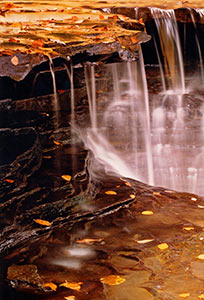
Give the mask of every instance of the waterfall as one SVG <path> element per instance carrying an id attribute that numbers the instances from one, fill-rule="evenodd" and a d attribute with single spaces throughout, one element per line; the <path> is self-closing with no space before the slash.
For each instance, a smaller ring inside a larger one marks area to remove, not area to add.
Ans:
<path id="1" fill-rule="evenodd" d="M 165 67 L 165 72 L 169 79 L 169 88 L 174 91 L 176 90 L 183 94 L 185 93 L 185 80 L 183 60 L 182 53 L 179 36 L 175 13 L 173 9 L 166 10 L 157 8 L 151 8 L 151 12 L 153 17 L 155 21 L 160 40 L 160 44 L 163 56 Z"/>

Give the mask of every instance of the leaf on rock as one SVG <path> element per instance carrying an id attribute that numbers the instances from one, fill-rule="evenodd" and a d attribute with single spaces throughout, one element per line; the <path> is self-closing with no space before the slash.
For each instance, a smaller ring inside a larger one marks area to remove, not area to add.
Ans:
<path id="1" fill-rule="evenodd" d="M 168 249 L 168 244 L 166 243 L 162 243 L 156 246 L 161 250 L 165 250 Z"/>
<path id="2" fill-rule="evenodd" d="M 110 275 L 103 278 L 100 278 L 100 281 L 105 284 L 112 285 L 119 285 L 126 281 L 126 279 L 121 277 L 118 275 Z"/>
<path id="3" fill-rule="evenodd" d="M 53 143 L 56 145 L 61 145 L 61 143 L 57 141 L 54 140 Z"/>
<path id="4" fill-rule="evenodd" d="M 134 194 L 130 194 L 130 198 L 135 199 L 136 196 Z"/>
<path id="5" fill-rule="evenodd" d="M 125 181 L 125 185 L 131 187 L 131 183 L 127 181 L 126 183 Z"/>
<path id="6" fill-rule="evenodd" d="M 204 299 L 204 294 L 202 294 L 197 297 L 200 299 Z"/>
<path id="7" fill-rule="evenodd" d="M 57 289 L 57 285 L 51 282 L 47 283 L 46 283 L 42 286 L 45 287 L 49 287 L 51 290 L 56 291 Z"/>
<path id="8" fill-rule="evenodd" d="M 35 48 L 43 47 L 44 45 L 44 44 L 43 40 L 39 39 L 38 40 L 34 40 L 31 44 L 32 47 Z"/>
<path id="9" fill-rule="evenodd" d="M 46 226 L 51 226 L 52 224 L 48 221 L 40 219 L 34 219 L 34 222 L 41 225 Z"/>
<path id="10" fill-rule="evenodd" d="M 83 282 L 71 282 L 65 281 L 64 283 L 60 284 L 60 288 L 61 286 L 74 290 L 79 291 L 81 288 L 81 284 L 82 286 Z"/>
<path id="11" fill-rule="evenodd" d="M 14 180 L 10 179 L 4 179 L 4 181 L 10 183 L 14 183 Z"/>
<path id="12" fill-rule="evenodd" d="M 19 64 L 19 61 L 17 56 L 13 56 L 11 59 L 11 63 L 16 66 L 17 65 Z"/>
<path id="13" fill-rule="evenodd" d="M 196 257 L 199 258 L 197 259 L 204 260 L 204 254 L 201 254 Z"/>
<path id="14" fill-rule="evenodd" d="M 114 191 L 106 191 L 105 194 L 110 195 L 116 195 L 118 193 Z"/>
<path id="15" fill-rule="evenodd" d="M 70 182 L 71 180 L 71 176 L 69 175 L 63 175 L 60 177 L 66 181 Z"/>

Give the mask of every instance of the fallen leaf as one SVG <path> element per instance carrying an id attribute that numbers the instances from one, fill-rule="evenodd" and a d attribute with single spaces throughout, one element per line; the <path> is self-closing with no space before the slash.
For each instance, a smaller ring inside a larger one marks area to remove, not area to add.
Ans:
<path id="1" fill-rule="evenodd" d="M 158 192 L 153 192 L 153 194 L 157 196 L 161 196 L 162 195 Z"/>
<path id="2" fill-rule="evenodd" d="M 51 159 L 53 157 L 51 156 L 43 156 L 44 159 Z"/>
<path id="3" fill-rule="evenodd" d="M 190 296 L 190 293 L 183 293 L 178 295 L 180 296 L 178 297 L 185 298 Z"/>
<path id="4" fill-rule="evenodd" d="M 168 248 L 168 244 L 164 243 L 162 243 L 156 246 L 161 250 L 166 250 Z"/>
<path id="5" fill-rule="evenodd" d="M 204 299 L 204 294 L 202 294 L 197 297 L 200 299 Z"/>
<path id="6" fill-rule="evenodd" d="M 16 66 L 17 65 L 19 64 L 19 61 L 17 56 L 13 56 L 11 59 L 12 64 Z"/>
<path id="7" fill-rule="evenodd" d="M 204 206 L 199 205 L 196 207 L 201 208 L 202 208 L 203 210 Z"/>
<path id="8" fill-rule="evenodd" d="M 204 260 L 204 254 L 201 254 L 196 257 L 199 259 Z"/>
<path id="9" fill-rule="evenodd" d="M 10 179 L 4 179 L 4 181 L 10 183 L 14 183 L 14 180 Z"/>
<path id="10" fill-rule="evenodd" d="M 187 231 L 194 230 L 194 227 L 184 227 L 183 229 Z"/>
<path id="11" fill-rule="evenodd" d="M 116 188 L 120 188 L 120 185 L 117 185 Z"/>
<path id="12" fill-rule="evenodd" d="M 145 239 L 143 240 L 137 240 L 137 243 L 142 244 L 148 243 L 154 241 L 154 239 Z"/>
<path id="13" fill-rule="evenodd" d="M 75 282 L 71 282 L 65 281 L 64 283 L 60 284 L 60 288 L 61 286 L 74 290 L 79 291 L 81 288 L 81 284 L 82 286 L 83 282 L 77 282 L 79 283 Z"/>
<path id="14" fill-rule="evenodd" d="M 102 238 L 98 239 L 88 238 L 84 238 L 86 239 L 78 240 L 77 239 L 77 243 L 82 244 L 91 244 L 97 242 L 101 242 L 105 239 Z"/>
<path id="15" fill-rule="evenodd" d="M 197 201 L 197 198 L 193 197 L 191 197 L 192 202 L 193 201 Z"/>
<path id="16" fill-rule="evenodd" d="M 144 215 L 153 215 L 153 212 L 151 211 L 142 211 L 141 214 Z"/>
<path id="17" fill-rule="evenodd" d="M 34 222 L 41 225 L 46 226 L 51 226 L 52 224 L 48 221 L 40 219 L 34 219 Z"/>
<path id="18" fill-rule="evenodd" d="M 103 283 L 110 285 L 117 285 L 121 284 L 126 281 L 126 279 L 121 277 L 118 275 L 110 275 L 103 278 L 100 278 L 100 281 Z"/>
<path id="19" fill-rule="evenodd" d="M 116 195 L 118 193 L 114 191 L 106 191 L 105 194 L 110 195 Z"/>
<path id="20" fill-rule="evenodd" d="M 74 296 L 69 296 L 67 297 L 63 297 L 67 300 L 75 300 L 77 298 Z"/>
<path id="21" fill-rule="evenodd" d="M 125 185 L 131 187 L 131 183 L 127 182 L 125 182 Z"/>
<path id="22" fill-rule="evenodd" d="M 31 44 L 32 47 L 35 48 L 43 47 L 44 45 L 44 44 L 43 40 L 39 39 L 38 40 L 34 40 Z"/>
<path id="23" fill-rule="evenodd" d="M 135 195 L 134 194 L 130 194 L 130 198 L 135 199 Z"/>
<path id="24" fill-rule="evenodd" d="M 54 140 L 53 143 L 56 145 L 61 145 L 61 143 L 57 141 Z"/>
<path id="25" fill-rule="evenodd" d="M 48 287 L 54 291 L 58 290 L 57 289 L 57 285 L 51 282 L 47 283 L 46 283 L 42 286 L 44 287 Z"/>
<path id="26" fill-rule="evenodd" d="M 71 178 L 71 176 L 69 175 L 62 175 L 61 178 L 69 182 L 70 182 Z"/>

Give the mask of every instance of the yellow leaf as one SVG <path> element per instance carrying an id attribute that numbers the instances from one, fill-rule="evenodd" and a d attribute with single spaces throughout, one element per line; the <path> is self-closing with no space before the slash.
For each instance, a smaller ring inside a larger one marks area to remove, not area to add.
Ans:
<path id="1" fill-rule="evenodd" d="M 204 260 L 204 254 L 201 254 L 196 257 L 199 259 Z"/>
<path id="2" fill-rule="evenodd" d="M 65 281 L 65 283 L 60 284 L 60 288 L 61 286 L 74 290 L 79 291 L 81 289 L 81 285 L 84 283 L 80 282 L 76 283 L 78 282 L 71 282 Z"/>
<path id="3" fill-rule="evenodd" d="M 161 250 L 166 250 L 168 248 L 168 244 L 164 243 L 162 243 L 156 246 Z"/>
<path id="4" fill-rule="evenodd" d="M 54 291 L 56 291 L 57 287 L 57 285 L 51 282 L 50 283 L 46 283 L 42 286 L 45 287 L 49 287 Z"/>
<path id="5" fill-rule="evenodd" d="M 34 222 L 41 225 L 46 226 L 51 226 L 52 224 L 48 221 L 40 219 L 34 219 Z"/>
<path id="6" fill-rule="evenodd" d="M 61 178 L 69 182 L 71 180 L 71 176 L 69 175 L 62 175 Z"/>
<path id="7" fill-rule="evenodd" d="M 185 298 L 190 296 L 190 293 L 183 293 L 178 295 L 180 296 L 178 297 Z"/>
<path id="8" fill-rule="evenodd" d="M 110 195 L 116 195 L 118 193 L 114 191 L 106 191 L 105 194 Z"/>
<path id="9" fill-rule="evenodd" d="M 121 284 L 126 281 L 126 279 L 121 277 L 118 275 L 110 275 L 103 278 L 100 278 L 100 281 L 103 283 L 110 285 L 117 285 Z"/>
<path id="10" fill-rule="evenodd" d="M 184 227 L 183 229 L 187 231 L 194 230 L 194 227 Z"/>
<path id="11" fill-rule="evenodd" d="M 69 296 L 67 297 L 63 297 L 67 300 L 75 300 L 77 298 L 74 296 Z"/>
<path id="12" fill-rule="evenodd" d="M 161 196 L 162 195 L 158 192 L 153 192 L 153 194 L 157 196 Z"/>
<path id="13" fill-rule="evenodd" d="M 12 64 L 14 65 L 18 65 L 19 61 L 17 56 L 13 56 L 11 59 Z"/>
<path id="14" fill-rule="evenodd" d="M 135 199 L 135 195 L 134 194 L 130 194 L 130 198 Z"/>
<path id="15" fill-rule="evenodd" d="M 103 240 L 103 238 L 96 239 L 88 238 L 84 238 L 86 239 L 78 240 L 77 243 L 82 244 L 91 244 L 97 242 L 102 242 Z"/>
<path id="16" fill-rule="evenodd" d="M 151 211 L 142 211 L 142 213 L 140 214 L 145 215 L 153 215 L 153 212 Z"/>
<path id="17" fill-rule="evenodd" d="M 204 299 L 204 294 L 202 294 L 197 297 L 200 299 Z"/>
<path id="18" fill-rule="evenodd" d="M 142 244 L 148 243 L 154 241 L 154 239 L 145 239 L 143 240 L 138 240 L 137 243 Z"/>

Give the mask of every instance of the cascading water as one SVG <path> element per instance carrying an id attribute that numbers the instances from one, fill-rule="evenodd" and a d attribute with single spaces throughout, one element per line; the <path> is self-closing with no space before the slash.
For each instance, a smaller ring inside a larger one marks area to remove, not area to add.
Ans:
<path id="1" fill-rule="evenodd" d="M 199 101 L 193 98 L 197 92 L 193 91 L 193 87 L 189 88 L 185 81 L 184 65 L 182 56 L 178 28 L 176 22 L 174 10 L 150 9 L 156 23 L 162 51 L 164 64 L 164 72 L 161 58 L 157 49 L 158 60 L 160 65 L 162 87 L 160 93 L 152 94 L 148 89 L 142 52 L 138 49 L 139 61 L 109 64 L 103 67 L 103 80 L 96 77 L 97 67 L 90 65 L 85 66 L 85 77 L 90 115 L 90 125 L 86 128 L 81 129 L 81 135 L 87 147 L 92 152 L 94 157 L 89 166 L 89 170 L 92 176 L 99 178 L 103 175 L 102 169 L 109 173 L 142 181 L 151 185 L 161 186 L 172 189 L 200 194 L 204 194 L 204 188 L 202 184 L 202 179 L 204 175 L 204 148 L 203 144 L 204 136 L 204 113 L 203 96 L 199 95 Z M 106 92 L 101 85 L 104 80 L 110 88 Z"/>

